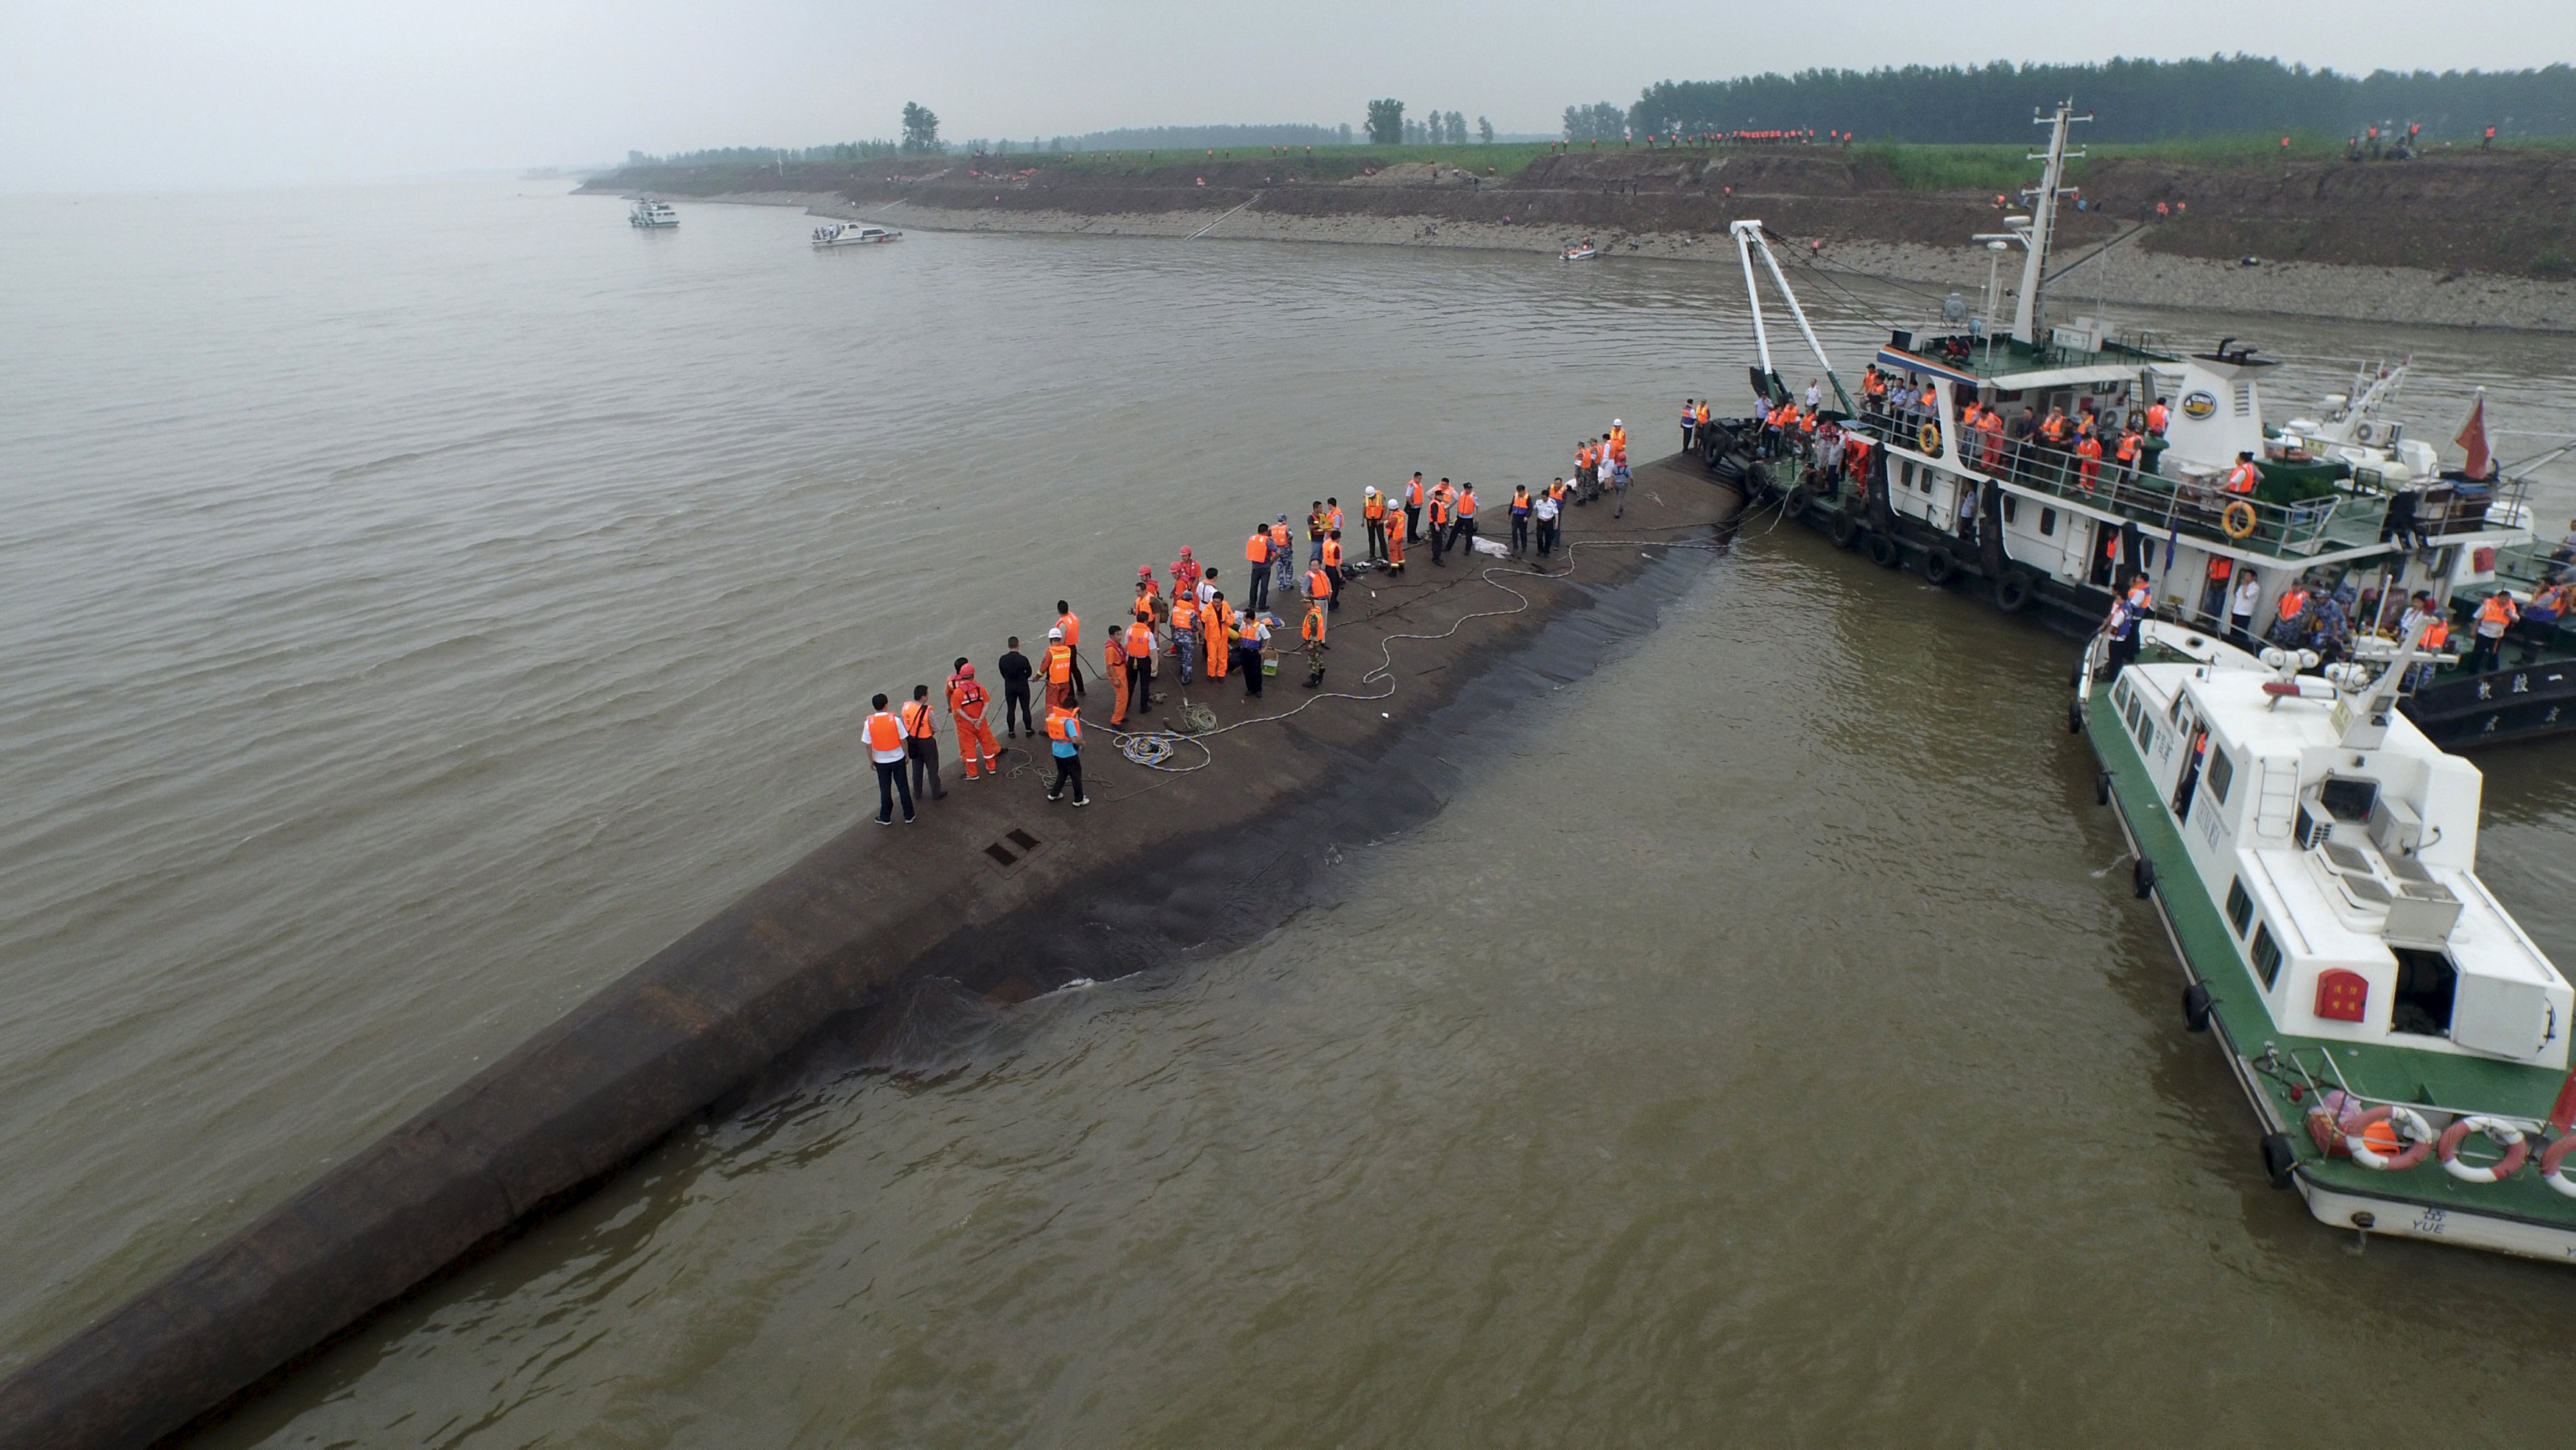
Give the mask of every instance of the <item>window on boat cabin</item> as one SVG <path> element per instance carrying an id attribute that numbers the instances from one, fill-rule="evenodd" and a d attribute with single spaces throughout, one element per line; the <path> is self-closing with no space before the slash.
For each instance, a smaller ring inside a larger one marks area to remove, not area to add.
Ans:
<path id="1" fill-rule="evenodd" d="M 2244 887 L 2241 878 L 2232 880 L 2226 904 L 2226 916 L 2235 934 L 2241 939 L 2244 935 L 2251 918 L 2253 907 L 2249 894 Z"/>
<path id="2" fill-rule="evenodd" d="M 2265 989 L 2271 989 L 2276 981 L 2283 954 L 2268 928 L 2268 924 L 2257 924 L 2251 950 L 2252 964 Z"/>
<path id="3" fill-rule="evenodd" d="M 2222 805 L 2226 802 L 2232 781 L 2233 768 L 2231 759 L 2224 751 L 2213 746 L 2209 754 L 2209 761 L 2204 779 L 2213 800 Z"/>
<path id="4" fill-rule="evenodd" d="M 2399 964 L 2396 985 L 2392 1000 L 2390 1030 L 2446 1038 L 2451 1032 L 2453 1006 L 2457 984 L 2457 970 L 2441 952 L 2394 946 L 2389 948 Z"/>
<path id="5" fill-rule="evenodd" d="M 2007 493 L 2002 496 L 2001 505 L 2002 516 L 2006 524 L 2011 524 L 2016 520 L 2017 510 L 2017 497 Z"/>
<path id="6" fill-rule="evenodd" d="M 1901 464 L 1900 473 L 1900 484 L 1904 486 L 1910 486 L 1914 483 L 1915 473 L 1915 464 L 1910 461 L 1906 461 Z"/>
<path id="7" fill-rule="evenodd" d="M 2043 507 L 2041 511 L 2039 521 L 2039 533 L 2044 536 L 2054 535 L 2057 518 L 2055 509 Z"/>

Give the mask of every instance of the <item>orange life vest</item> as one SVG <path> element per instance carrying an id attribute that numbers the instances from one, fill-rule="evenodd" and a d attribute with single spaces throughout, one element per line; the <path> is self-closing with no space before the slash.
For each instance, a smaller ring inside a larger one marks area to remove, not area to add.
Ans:
<path id="1" fill-rule="evenodd" d="M 1051 707 L 1048 712 L 1045 729 L 1049 739 L 1057 741 L 1078 740 L 1078 724 L 1069 723 L 1075 719 L 1071 712 Z"/>
<path id="2" fill-rule="evenodd" d="M 913 739 L 929 739 L 935 735 L 935 719 L 929 702 L 925 699 L 906 702 L 901 708 L 901 720 L 906 733 Z"/>
<path id="3" fill-rule="evenodd" d="M 1430 510 L 1432 523 L 1437 524 L 1447 522 L 1452 495 L 1450 491 L 1444 486 L 1435 486 L 1431 494 Z"/>
<path id="4" fill-rule="evenodd" d="M 1154 637 L 1150 624 L 1140 622 L 1130 626 L 1127 633 L 1126 652 L 1131 658 L 1140 659 L 1149 657 L 1153 649 Z"/>
<path id="5" fill-rule="evenodd" d="M 1301 625 L 1301 636 L 1303 640 L 1313 642 L 1323 640 L 1325 630 L 1323 610 L 1320 605 L 1311 604 Z"/>
<path id="6" fill-rule="evenodd" d="M 2069 423 L 2062 414 L 2052 413 L 2042 422 L 2041 431 L 2044 440 L 2052 444 L 2064 443 L 2069 434 Z"/>
<path id="7" fill-rule="evenodd" d="M 1711 412 L 1709 406 L 1704 402 L 1697 407 L 1696 422 L 1700 425 L 1705 425 L 1711 421 Z"/>
<path id="8" fill-rule="evenodd" d="M 2117 460 L 2125 465 L 2134 463 L 2141 453 L 2144 441 L 2135 432 L 2124 432 L 2119 441 L 2116 451 Z"/>
<path id="9" fill-rule="evenodd" d="M 1274 549 L 1282 551 L 1288 550 L 1293 542 L 1290 527 L 1283 523 L 1273 523 L 1268 531 L 1270 541 Z"/>
<path id="10" fill-rule="evenodd" d="M 1328 510 L 1327 519 L 1327 530 L 1340 530 L 1344 525 L 1344 519 L 1343 510 L 1337 505 Z"/>
<path id="11" fill-rule="evenodd" d="M 1310 599 L 1328 597 L 1333 591 L 1331 576 L 1320 567 L 1309 571 L 1307 578 L 1307 589 Z"/>
<path id="12" fill-rule="evenodd" d="M 1136 620 L 1149 626 L 1155 614 L 1154 606 L 1158 597 L 1154 590 L 1146 589 L 1139 591 L 1134 600 L 1131 612 Z"/>
<path id="13" fill-rule="evenodd" d="M 1615 426 L 1608 435 L 1610 447 L 1614 453 L 1624 451 L 1626 434 L 1623 426 Z"/>
<path id="14" fill-rule="evenodd" d="M 1420 508 L 1423 498 L 1423 486 L 1418 476 L 1408 482 L 1406 492 L 1406 503 L 1408 507 Z"/>
<path id="15" fill-rule="evenodd" d="M 1060 643 L 1049 646 L 1044 658 L 1047 681 L 1051 684 L 1061 684 L 1070 681 L 1074 666 L 1074 653 L 1069 645 Z"/>
<path id="16" fill-rule="evenodd" d="M 1461 519 L 1471 518 L 1477 512 L 1477 502 L 1471 486 L 1460 492 L 1458 503 L 1458 512 Z"/>
<path id="17" fill-rule="evenodd" d="M 2447 647 L 2450 631 L 2450 627 L 2446 618 L 2436 618 L 2428 626 L 2423 637 L 2423 648 L 2430 650 L 2439 650 Z"/>
<path id="18" fill-rule="evenodd" d="M 2482 623 L 2501 626 L 2510 623 L 2515 614 L 2515 608 L 2508 600 L 2498 597 L 2491 597 L 2479 605 L 2476 616 Z"/>
<path id="19" fill-rule="evenodd" d="M 1246 561 L 1256 565 L 1262 565 L 1268 562 L 1271 544 L 1268 528 L 1258 529 L 1248 540 L 1245 551 Z"/>
<path id="20" fill-rule="evenodd" d="M 947 699 L 952 715 L 970 721 L 981 721 L 988 698 L 979 683 L 973 680 L 952 678 L 947 689 Z"/>
<path id="21" fill-rule="evenodd" d="M 2297 618 L 2304 611 L 2307 601 L 2303 591 L 2293 589 L 2284 593 L 2279 602 L 2279 619 L 2286 622 Z"/>
<path id="22" fill-rule="evenodd" d="M 2240 495 L 2250 494 L 2259 482 L 2260 472 L 2249 460 L 2237 464 L 2227 476 L 2224 487 L 2227 493 Z"/>
<path id="23" fill-rule="evenodd" d="M 1063 631 L 1065 645 L 1070 649 L 1078 649 L 1080 636 L 1080 619 L 1069 610 L 1055 622 L 1055 627 Z"/>
<path id="24" fill-rule="evenodd" d="M 904 750 L 904 733 L 901 726 L 892 715 L 879 711 L 868 717 L 864 725 L 864 733 L 870 750 L 881 753 Z"/>
<path id="25" fill-rule="evenodd" d="M 1375 522 L 1383 519 L 1386 509 L 1385 499 L 1378 495 L 1370 495 L 1365 501 L 1363 511 L 1365 520 Z"/>
<path id="26" fill-rule="evenodd" d="M 2088 461 L 2098 461 L 2102 456 L 2103 451 L 2099 439 L 2088 434 L 2079 441 L 2075 450 L 2078 455 Z"/>
<path id="27" fill-rule="evenodd" d="M 1175 633 L 1195 631 L 1198 611 L 1195 599 L 1188 595 L 1176 596 L 1171 610 L 1170 623 Z"/>
<path id="28" fill-rule="evenodd" d="M 1329 537 L 1322 543 L 1322 560 L 1325 567 L 1329 570 L 1339 569 L 1342 557 L 1342 546 L 1338 540 Z"/>
<path id="29" fill-rule="evenodd" d="M 2166 431 L 2169 418 L 2168 409 L 2161 403 L 2149 406 L 2146 415 L 2148 428 L 2153 433 L 2160 435 Z"/>

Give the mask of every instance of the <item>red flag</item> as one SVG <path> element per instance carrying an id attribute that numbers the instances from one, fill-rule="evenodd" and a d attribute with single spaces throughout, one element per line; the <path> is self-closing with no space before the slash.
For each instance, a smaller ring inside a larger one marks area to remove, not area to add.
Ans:
<path id="1" fill-rule="evenodd" d="M 2471 478 L 2486 477 L 2491 461 L 2483 414 L 2483 389 L 2479 389 L 2465 423 L 2454 441 L 2462 449 L 2465 456 L 2464 471 Z"/>

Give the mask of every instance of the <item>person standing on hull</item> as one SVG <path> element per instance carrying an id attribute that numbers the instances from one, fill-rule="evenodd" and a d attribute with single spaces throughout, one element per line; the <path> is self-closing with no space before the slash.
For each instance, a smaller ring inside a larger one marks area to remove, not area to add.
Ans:
<path id="1" fill-rule="evenodd" d="M 1632 476 L 1626 460 L 1623 454 L 1613 462 L 1611 473 L 1611 487 L 1615 497 L 1614 518 L 1624 517 L 1625 500 L 1632 481 Z"/>
<path id="2" fill-rule="evenodd" d="M 1477 523 L 1476 517 L 1477 505 L 1473 483 L 1469 482 L 1460 489 L 1456 504 L 1456 522 L 1453 526 L 1451 548 L 1471 555 L 1476 537 Z"/>
<path id="3" fill-rule="evenodd" d="M 888 696 L 880 692 L 871 698 L 872 713 L 863 724 L 863 738 L 868 748 L 880 791 L 880 809 L 877 824 L 892 825 L 894 802 L 900 793 L 904 823 L 913 823 L 916 817 L 912 792 L 905 775 L 908 754 L 903 729 L 899 721 L 887 711 Z"/>
<path id="4" fill-rule="evenodd" d="M 916 798 L 934 801 L 945 797 L 936 750 L 936 720 L 928 684 L 915 686 L 913 698 L 901 708 L 899 719 L 905 731 L 907 753 L 911 769 L 911 790 Z"/>
<path id="5" fill-rule="evenodd" d="M 1697 418 L 1696 399 L 1686 397 L 1682 406 L 1680 423 L 1682 451 L 1686 453 L 1693 451 L 1695 445 Z"/>
<path id="6" fill-rule="evenodd" d="M 1293 533 L 1286 514 L 1280 514 L 1270 528 L 1272 575 L 1271 593 L 1284 596 L 1293 589 L 1294 567 Z"/>
<path id="7" fill-rule="evenodd" d="M 2139 648 L 2138 617 L 2127 594 L 2116 595 L 2100 631 L 2109 639 L 2105 665 L 2097 682 L 2106 683 L 2115 678 L 2121 669 L 2135 660 Z"/>
<path id="8" fill-rule="evenodd" d="M 1386 568 L 1389 575 L 1401 575 L 1404 571 L 1406 555 L 1406 530 L 1403 520 L 1392 520 L 1388 533 L 1388 549 Z"/>
<path id="9" fill-rule="evenodd" d="M 1406 543 L 1420 542 L 1421 536 L 1421 522 L 1425 491 L 1422 472 L 1416 470 L 1405 487 L 1404 503 Z"/>
<path id="10" fill-rule="evenodd" d="M 1245 546 L 1247 581 L 1246 598 L 1247 608 L 1258 609 L 1266 606 L 1269 582 L 1271 577 L 1270 537 L 1267 525 L 1256 525 Z"/>
<path id="11" fill-rule="evenodd" d="M 1429 500 L 1429 540 L 1431 547 L 1432 561 L 1436 566 L 1445 567 L 1444 555 L 1448 545 L 1450 511 L 1453 505 L 1453 495 L 1449 480 L 1445 477 L 1432 489 Z"/>
<path id="12" fill-rule="evenodd" d="M 1334 529 L 1329 533 L 1325 542 L 1322 566 L 1331 583 L 1336 609 L 1343 589 L 1349 578 L 1349 573 L 1344 566 L 1344 557 L 1340 530 Z"/>
<path id="13" fill-rule="evenodd" d="M 1533 509 L 1536 521 L 1536 559 L 1545 561 L 1555 545 L 1559 527 L 1562 490 L 1561 486 L 1551 488 L 1539 497 Z"/>
<path id="14" fill-rule="evenodd" d="M 1042 669 L 1050 707 L 1073 709 L 1087 692 L 1085 677 L 1078 656 L 1066 641 L 1062 627 L 1051 627 L 1048 633 L 1048 644 L 1043 656 Z"/>
<path id="15" fill-rule="evenodd" d="M 958 752 L 964 765 L 966 781 L 978 780 L 979 763 L 988 774 L 999 776 L 999 747 L 985 718 L 990 699 L 975 678 L 974 668 L 964 656 L 955 659 L 945 694 L 958 742 Z"/>
<path id="16" fill-rule="evenodd" d="M 2477 607 L 2473 625 L 2474 645 L 2466 666 L 2471 673 L 2482 673 L 2501 667 L 2501 651 L 2506 635 L 2519 620 L 2521 614 L 2509 593 L 2499 588 Z"/>
<path id="17" fill-rule="evenodd" d="M 2252 634 L 2253 621 L 2259 607 L 2261 588 L 2260 581 L 2251 567 L 2241 567 L 2236 570 L 2237 576 L 2229 602 L 2228 631 L 2230 642 L 2251 653 L 2257 647 Z"/>
<path id="18" fill-rule="evenodd" d="M 1265 652 L 1271 633 L 1266 613 L 1253 612 L 1242 616 L 1240 638 L 1238 642 L 1238 663 L 1245 679 L 1246 698 L 1258 698 L 1264 692 Z"/>
<path id="19" fill-rule="evenodd" d="M 1310 566 L 1320 560 L 1324 535 L 1327 529 L 1325 504 L 1321 499 L 1311 502 L 1306 528 L 1309 545 L 1309 557 L 1308 562 Z"/>
<path id="20" fill-rule="evenodd" d="M 1089 804 L 1083 785 L 1080 760 L 1081 722 L 1079 715 L 1071 710 L 1059 710 L 1051 706 L 1047 720 L 1046 729 L 1056 766 L 1056 774 L 1046 796 L 1050 803 L 1060 799 L 1069 783 L 1073 795 L 1073 805 L 1080 807 Z"/>
<path id="21" fill-rule="evenodd" d="M 1511 532 L 1510 554 L 1517 559 L 1531 546 L 1530 523 L 1533 510 L 1529 489 L 1524 485 L 1516 485 L 1507 506 Z"/>
<path id="22" fill-rule="evenodd" d="M 1177 657 L 1180 683 L 1184 688 L 1193 682 L 1197 652 L 1200 640 L 1199 609 L 1194 592 L 1175 596 L 1171 607 L 1170 620 L 1170 638 L 1172 653 Z"/>
<path id="23" fill-rule="evenodd" d="M 1130 707 L 1129 675 L 1124 645 L 1126 631 L 1115 629 L 1108 631 L 1103 643 L 1105 676 L 1113 687 L 1113 708 L 1109 723 L 1113 729 L 1124 728 Z"/>
<path id="24" fill-rule="evenodd" d="M 1005 694 L 1006 736 L 1017 739 L 1019 723 L 1026 722 L 1033 739 L 1039 730 L 1031 714 L 1031 662 L 1020 650 L 1021 640 L 1015 636 L 1008 639 L 1006 650 L 997 663 L 997 674 L 1002 682 Z"/>
<path id="25" fill-rule="evenodd" d="M 1322 652 L 1329 647 L 1326 640 L 1327 626 L 1325 608 L 1321 602 L 1310 600 L 1301 628 L 1301 639 L 1308 672 L 1304 687 L 1311 689 L 1318 687 L 1324 678 L 1325 668 L 1322 662 Z"/>
<path id="26" fill-rule="evenodd" d="M 1366 533 L 1366 558 L 1372 562 L 1384 561 L 1387 555 L 1387 521 L 1388 509 L 1386 499 L 1371 485 L 1366 491 L 1363 508 L 1364 525 Z"/>
<path id="27" fill-rule="evenodd" d="M 1233 651 L 1229 635 L 1232 624 L 1232 611 L 1221 592 L 1215 592 L 1201 608 L 1200 619 L 1204 637 L 1202 656 L 1206 663 L 1206 677 L 1212 682 L 1224 680 L 1231 666 Z"/>

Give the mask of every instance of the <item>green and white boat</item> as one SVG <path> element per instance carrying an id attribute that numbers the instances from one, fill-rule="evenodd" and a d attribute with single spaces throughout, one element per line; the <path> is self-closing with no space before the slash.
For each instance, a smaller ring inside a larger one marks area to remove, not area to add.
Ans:
<path id="1" fill-rule="evenodd" d="M 2135 887 L 2155 902 L 2186 973 L 2185 1023 L 2213 1036 L 2258 1118 L 2263 1168 L 2327 1225 L 2576 1262 L 2576 1081 L 2569 1076 L 2570 984 L 2476 876 L 2482 778 L 2475 766 L 2434 746 L 2399 710 L 2399 682 L 2417 662 L 2414 639 L 2314 673 L 2314 656 L 2268 649 L 2259 658 L 2184 624 L 2146 622 L 2137 660 L 2095 684 L 2107 645 L 2097 638 L 2068 718 L 2098 755 L 2097 799 L 2114 808 L 2136 853 Z"/>

